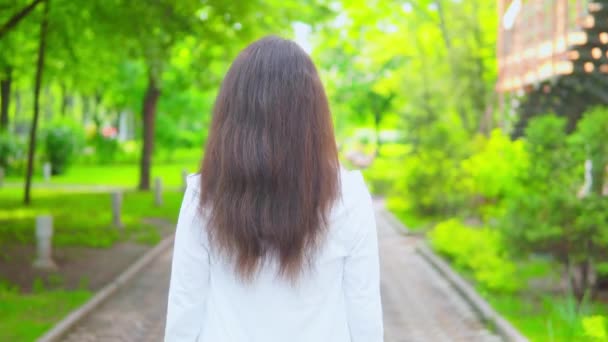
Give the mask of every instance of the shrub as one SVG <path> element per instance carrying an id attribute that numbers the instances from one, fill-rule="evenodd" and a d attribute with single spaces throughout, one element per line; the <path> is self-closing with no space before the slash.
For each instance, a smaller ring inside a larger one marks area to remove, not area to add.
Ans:
<path id="1" fill-rule="evenodd" d="M 390 195 L 394 184 L 400 178 L 404 176 L 403 171 L 401 166 L 405 160 L 410 147 L 403 144 L 387 144 L 382 148 L 385 148 L 381 157 L 375 158 L 371 166 L 363 171 L 366 180 L 372 192 L 377 195 Z"/>
<path id="2" fill-rule="evenodd" d="M 433 231 L 429 233 L 431 245 L 437 252 L 449 258 L 457 268 L 470 273 L 474 279 L 483 289 L 501 292 L 512 292 L 518 290 L 522 285 L 516 274 L 516 265 L 508 257 L 499 231 L 487 228 L 475 228 L 467 227 L 457 220 L 453 219 L 437 224 Z"/>
<path id="3" fill-rule="evenodd" d="M 95 155 L 98 163 L 103 164 L 107 164 L 111 163 L 115 161 L 120 150 L 120 144 L 116 138 L 108 137 L 97 134 L 94 139 L 95 151 Z"/>
<path id="4" fill-rule="evenodd" d="M 592 173 L 592 187 L 591 192 L 597 195 L 602 195 L 603 189 L 606 182 L 606 169 L 608 166 L 608 145 L 605 140 L 608 136 L 608 109 L 601 107 L 597 107 L 585 113 L 583 117 L 579 122 L 571 140 L 574 155 L 579 165 L 583 164 L 585 160 L 590 160 L 592 163 L 591 175 Z"/>
<path id="5" fill-rule="evenodd" d="M 475 147 L 476 151 L 473 155 L 462 162 L 463 175 L 462 182 L 464 190 L 470 198 L 472 208 L 478 212 L 473 214 L 480 214 L 486 218 L 495 215 L 502 205 L 502 201 L 507 197 L 514 188 L 518 178 L 527 173 L 527 154 L 522 140 L 512 141 L 510 137 L 499 130 L 494 130 L 489 138 L 478 137 L 478 142 Z"/>
<path id="6" fill-rule="evenodd" d="M 594 315 L 592 316 L 584 317 L 582 320 L 582 325 L 583 331 L 585 336 L 595 341 L 608 341 L 608 317 L 600 315 Z"/>
<path id="7" fill-rule="evenodd" d="M 563 264 L 575 295 L 580 301 L 591 285 L 589 276 L 576 277 L 571 275 L 579 270 L 588 270 L 588 275 L 594 261 L 601 261 L 602 255 L 608 244 L 608 234 L 606 227 L 608 223 L 608 199 L 600 196 L 590 196 L 582 200 L 577 197 L 577 189 L 581 182 L 577 170 L 576 151 L 573 150 L 565 131 L 565 119 L 552 116 L 543 116 L 532 120 L 526 130 L 525 141 L 526 151 L 530 159 L 528 172 L 519 176 L 513 190 L 508 199 L 505 214 L 501 219 L 504 234 L 515 252 L 530 253 L 543 253 Z"/>
<path id="8" fill-rule="evenodd" d="M 52 170 L 53 174 L 60 174 L 64 172 L 79 151 L 83 144 L 84 138 L 84 132 L 78 125 L 68 121 L 62 120 L 51 124 L 45 131 L 44 138 L 44 143 L 47 160 L 52 164 Z"/>
<path id="9" fill-rule="evenodd" d="M 17 137 L 5 132 L 0 132 L 0 166 L 6 170 L 4 171 L 9 170 L 20 154 L 20 147 L 18 143 Z"/>
<path id="10" fill-rule="evenodd" d="M 452 157 L 442 150 L 421 150 L 407 156 L 396 170 L 402 174 L 392 187 L 393 191 L 404 196 L 410 204 L 413 213 L 421 217 L 448 217 L 454 215 L 464 207 L 463 202 L 464 198 L 460 182 L 461 172 L 458 166 L 459 160 Z"/>

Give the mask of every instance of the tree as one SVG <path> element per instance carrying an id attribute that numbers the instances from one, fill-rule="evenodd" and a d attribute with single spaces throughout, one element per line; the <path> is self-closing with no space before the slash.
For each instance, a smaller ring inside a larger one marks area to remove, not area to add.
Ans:
<path id="1" fill-rule="evenodd" d="M 34 111 L 32 125 L 30 129 L 29 145 L 28 150 L 27 169 L 25 189 L 24 200 L 25 204 L 29 204 L 31 200 L 30 194 L 34 163 L 34 158 L 36 146 L 36 137 L 39 113 L 40 109 L 39 101 L 40 95 L 40 91 L 44 69 L 44 64 L 46 48 L 46 43 L 48 31 L 48 18 L 49 14 L 50 0 L 44 0 L 44 10 L 40 25 L 39 45 L 38 52 L 38 58 L 36 66 L 36 73 L 34 89 Z"/>
<path id="2" fill-rule="evenodd" d="M 527 172 L 519 176 L 512 192 L 506 200 L 506 213 L 501 222 L 504 235 L 515 254 L 526 255 L 530 253 L 541 253 L 549 256 L 563 265 L 572 292 L 580 302 L 593 288 L 592 276 L 595 262 L 606 259 L 606 250 L 608 246 L 608 233 L 605 228 L 608 221 L 606 200 L 595 196 L 581 200 L 576 196 L 579 179 L 576 166 L 582 164 L 577 160 L 578 148 L 573 149 L 572 140 L 566 135 L 566 119 L 552 115 L 547 115 L 532 119 L 525 131 L 525 146 L 529 161 Z M 595 134 L 588 134 L 583 141 L 587 142 Z M 596 121 L 588 121 L 588 125 L 597 125 Z M 592 141 L 592 145 L 601 144 Z"/>
<path id="3" fill-rule="evenodd" d="M 275 10 L 278 5 L 273 2 L 257 1 L 216 2 L 204 4 L 195 0 L 177 2 L 169 1 L 162 1 L 146 4 L 129 1 L 121 2 L 115 16 L 109 12 L 111 20 L 106 20 L 107 23 L 124 23 L 124 27 L 130 27 L 132 31 L 125 31 L 119 34 L 121 40 L 125 42 L 131 55 L 135 58 L 142 61 L 147 71 L 147 84 L 142 101 L 143 144 L 141 157 L 139 189 L 146 190 L 150 188 L 150 169 L 154 144 L 154 137 L 157 108 L 162 93 L 164 78 L 171 56 L 182 41 L 191 37 L 205 37 L 204 47 L 239 45 L 256 33 L 256 29 L 272 27 L 286 27 L 289 19 L 300 7 L 290 9 L 284 19 L 279 16 L 268 16 L 265 11 L 269 9 Z M 270 19 L 267 23 L 259 23 L 259 18 Z M 202 59 L 202 64 L 210 61 L 207 59 Z M 225 56 L 213 56 L 213 58 L 225 58 Z M 227 53 L 227 49 L 220 49 Z"/>
<path id="4" fill-rule="evenodd" d="M 586 112 L 578 123 L 572 139 L 572 146 L 577 156 L 577 163 L 582 166 L 585 161 L 590 161 L 591 172 L 589 193 L 583 195 L 581 200 L 582 212 L 577 219 L 577 224 L 581 230 L 588 232 L 587 240 L 582 243 L 588 248 L 589 255 L 583 268 L 583 278 L 591 278 L 593 273 L 596 273 L 596 288 L 608 288 L 608 195 L 605 191 L 608 187 L 608 146 L 605 141 L 608 130 L 608 109 L 600 107 L 596 107 Z"/>
<path id="5" fill-rule="evenodd" d="M 11 93 L 12 77 L 12 68 L 8 65 L 4 70 L 4 75 L 0 80 L 0 130 L 7 129 L 9 122 L 9 106 Z"/>

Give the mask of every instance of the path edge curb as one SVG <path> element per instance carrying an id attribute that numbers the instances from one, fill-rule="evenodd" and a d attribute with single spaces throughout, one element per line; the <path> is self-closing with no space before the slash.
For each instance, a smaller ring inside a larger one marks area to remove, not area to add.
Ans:
<path id="1" fill-rule="evenodd" d="M 72 328 L 94 310 L 102 304 L 132 279 L 136 275 L 153 261 L 161 254 L 173 245 L 174 237 L 173 233 L 166 237 L 154 247 L 146 252 L 135 261 L 112 281 L 101 289 L 91 298 L 84 304 L 70 312 L 69 314 L 56 324 L 42 336 L 35 341 L 39 342 L 55 342 L 66 335 Z"/>
<path id="2" fill-rule="evenodd" d="M 490 304 L 478 294 L 476 290 L 465 280 L 453 270 L 449 264 L 431 250 L 427 243 L 423 241 L 416 246 L 416 251 L 453 286 L 456 290 L 472 307 L 479 315 L 483 321 L 490 323 L 498 334 L 507 341 L 520 342 L 528 342 L 529 340 L 525 337 L 510 323 L 492 308 Z"/>
<path id="3" fill-rule="evenodd" d="M 449 264 L 442 258 L 433 252 L 426 241 L 420 241 L 416 247 L 416 252 L 422 256 L 424 260 L 432 266 L 472 307 L 484 322 L 488 322 L 494 327 L 496 332 L 506 341 L 519 342 L 528 342 L 529 340 L 525 337 L 510 323 L 492 308 L 490 304 L 478 294 L 476 290 L 463 278 L 453 270 Z M 388 209 L 384 208 L 384 216 L 389 222 L 392 227 L 401 235 L 410 235 L 412 234 Z"/>

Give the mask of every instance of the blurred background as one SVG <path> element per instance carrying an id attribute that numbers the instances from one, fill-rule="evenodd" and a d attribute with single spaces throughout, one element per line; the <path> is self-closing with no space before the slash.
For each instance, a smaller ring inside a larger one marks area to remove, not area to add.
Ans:
<path id="1" fill-rule="evenodd" d="M 248 43 L 270 33 L 294 39 L 314 58 L 329 95 L 342 162 L 347 168 L 362 169 L 371 191 L 415 234 L 420 234 L 502 314 L 533 341 L 608 341 L 608 0 L 396 0 L 392 1 L 168 0 L 0 0 L 0 341 L 34 340 L 173 230 L 180 204 L 185 174 L 198 171 L 215 95 L 232 58 Z"/>

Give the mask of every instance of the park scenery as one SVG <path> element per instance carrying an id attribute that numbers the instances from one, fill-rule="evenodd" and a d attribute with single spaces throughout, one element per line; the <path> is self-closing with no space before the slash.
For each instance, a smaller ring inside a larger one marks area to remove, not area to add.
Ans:
<path id="1" fill-rule="evenodd" d="M 124 0 L 0 0 L 0 341 L 35 341 L 65 321 L 136 263 L 147 262 L 115 291 L 120 303 L 100 303 L 55 336 L 54 340 L 85 341 L 159 341 L 162 334 L 172 237 L 188 174 L 199 171 L 215 96 L 231 60 L 251 41 L 270 34 L 293 39 L 311 55 L 319 70 L 330 101 L 341 161 L 347 169 L 361 169 L 375 200 L 380 245 L 386 341 L 490 341 L 501 340 L 560 341 L 608 341 L 608 1 L 604 0 L 179 0 L 134 1 Z M 119 325 L 98 323 L 97 310 L 131 325 L 122 338 L 93 331 L 95 325 L 109 331 Z M 156 259 L 145 256 L 165 245 L 168 251 Z M 160 285 L 156 297 L 142 299 L 142 292 L 152 293 Z M 457 300 L 464 309 L 449 309 L 445 306 Z M 460 334 L 473 326 L 484 334 Z M 119 318 L 125 312 L 146 322 Z"/>

